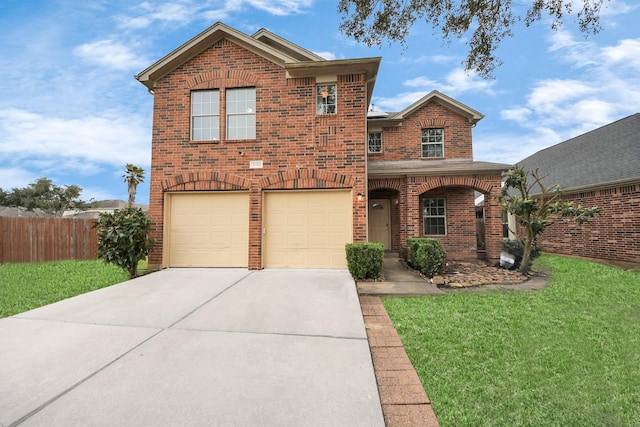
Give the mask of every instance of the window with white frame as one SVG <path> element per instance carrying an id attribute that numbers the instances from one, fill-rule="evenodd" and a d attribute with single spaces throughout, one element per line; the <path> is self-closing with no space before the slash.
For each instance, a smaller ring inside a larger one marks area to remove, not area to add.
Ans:
<path id="1" fill-rule="evenodd" d="M 446 235 L 446 202 L 444 198 L 427 198 L 423 200 L 423 225 L 424 235 Z"/>
<path id="2" fill-rule="evenodd" d="M 444 130 L 441 128 L 430 128 L 426 129 L 422 129 L 421 142 L 421 150 L 423 158 L 439 158 L 444 157 L 444 143 L 443 145 L 444 137 Z"/>
<path id="3" fill-rule="evenodd" d="M 227 139 L 232 140 L 251 139 L 255 139 L 256 135 L 256 93 L 255 88 L 241 88 L 239 89 L 228 89 L 226 92 L 226 117 L 227 115 L 226 127 Z"/>
<path id="4" fill-rule="evenodd" d="M 195 91 L 191 93 L 191 140 L 197 141 L 208 140 L 218 140 L 220 129 L 220 95 L 219 90 L 204 90 L 200 91 Z"/>
<path id="5" fill-rule="evenodd" d="M 321 115 L 330 114 L 336 114 L 337 97 L 336 96 L 336 84 L 323 84 L 317 86 L 316 99 L 316 110 L 317 114 Z"/>
<path id="6" fill-rule="evenodd" d="M 368 132 L 368 153 L 382 153 L 382 132 Z"/>

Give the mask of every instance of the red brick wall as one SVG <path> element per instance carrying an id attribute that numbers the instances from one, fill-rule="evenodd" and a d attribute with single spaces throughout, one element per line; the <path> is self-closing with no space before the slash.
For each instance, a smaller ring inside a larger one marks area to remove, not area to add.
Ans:
<path id="1" fill-rule="evenodd" d="M 461 260 L 468 261 L 477 259 L 476 223 L 475 216 L 474 192 L 471 188 L 440 188 L 432 190 L 422 194 L 420 198 L 420 208 L 422 208 L 422 201 L 427 198 L 444 198 L 446 201 L 446 214 L 447 234 L 443 236 L 424 235 L 423 220 L 420 221 L 420 237 L 426 237 L 438 239 L 442 244 L 447 254 L 447 259 Z"/>
<path id="2" fill-rule="evenodd" d="M 591 223 L 581 225 L 574 221 L 562 220 L 549 226 L 539 238 L 539 243 L 543 251 L 561 254 L 615 261 L 640 263 L 640 182 L 635 184 L 563 195 L 563 200 L 573 200 L 575 204 L 590 207 L 596 206 L 602 208 L 602 214 L 597 216 Z"/>
<path id="3" fill-rule="evenodd" d="M 437 238 L 443 243 L 449 260 L 477 260 L 476 224 L 475 217 L 474 189 L 485 194 L 485 239 L 488 262 L 497 263 L 502 246 L 502 211 L 493 197 L 500 193 L 501 174 L 478 174 L 471 176 L 417 176 L 402 178 L 369 179 L 369 198 L 389 198 L 392 202 L 391 214 L 392 250 L 406 255 L 407 246 L 406 239 L 412 237 L 424 237 L 422 214 L 422 198 L 446 198 L 447 236 L 427 236 Z M 397 198 L 398 204 L 393 203 Z"/>
<path id="4" fill-rule="evenodd" d="M 282 68 L 226 40 L 222 40 L 158 81 L 154 96 L 154 118 L 152 148 L 150 215 L 155 224 L 153 235 L 157 242 L 156 250 L 150 255 L 150 264 L 162 265 L 164 191 L 228 190 L 248 190 L 250 194 L 249 269 L 261 268 L 262 189 L 353 188 L 354 241 L 366 241 L 366 203 L 357 201 L 357 194 L 366 192 L 365 164 L 366 148 L 366 83 L 363 75 L 337 75 L 338 115 L 317 116 L 315 112 L 315 78 L 287 79 Z M 256 140 L 225 141 L 224 89 L 237 87 L 256 87 Z M 190 92 L 198 89 L 221 89 L 220 142 L 190 142 Z M 262 160 L 264 167 L 260 169 L 249 169 L 250 160 Z"/>
<path id="5" fill-rule="evenodd" d="M 412 113 L 409 117 L 405 118 L 401 126 L 390 128 L 383 128 L 382 135 L 383 152 L 379 154 L 369 154 L 369 161 L 376 161 L 421 160 L 421 130 L 427 128 L 444 128 L 444 159 L 472 159 L 472 128 L 468 119 L 434 101 L 433 100 Z M 375 129 L 375 121 L 370 121 L 370 126 Z M 423 159 L 427 161 L 435 159 Z"/>

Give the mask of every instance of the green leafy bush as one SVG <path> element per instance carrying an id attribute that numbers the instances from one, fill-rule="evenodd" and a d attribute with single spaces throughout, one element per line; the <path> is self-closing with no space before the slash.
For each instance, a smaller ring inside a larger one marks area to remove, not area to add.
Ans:
<path id="1" fill-rule="evenodd" d="M 430 278 L 438 274 L 441 270 L 446 257 L 446 253 L 439 240 L 428 238 L 409 238 L 407 241 L 409 248 L 410 259 L 413 267 Z"/>
<path id="2" fill-rule="evenodd" d="M 348 268 L 352 276 L 357 280 L 372 279 L 376 279 L 380 276 L 383 269 L 384 261 L 384 246 L 380 243 L 349 243 L 345 245 Z"/>
<path id="3" fill-rule="evenodd" d="M 98 231 L 98 254 L 105 262 L 114 264 L 126 270 L 131 278 L 136 277 L 138 262 L 146 258 L 155 243 L 148 237 L 151 227 L 151 221 L 142 209 L 129 206 L 122 209 L 116 210 L 112 213 L 101 213 L 95 226 Z"/>
<path id="4" fill-rule="evenodd" d="M 503 243 L 503 250 L 509 253 L 514 256 L 515 262 L 513 268 L 519 269 L 523 258 L 524 250 L 524 243 L 520 240 L 515 239 L 513 240 L 505 240 Z M 527 270 L 529 269 L 532 263 L 541 253 L 541 249 L 534 242 L 531 247 L 531 254 L 529 260 L 529 266 L 527 266 Z"/>

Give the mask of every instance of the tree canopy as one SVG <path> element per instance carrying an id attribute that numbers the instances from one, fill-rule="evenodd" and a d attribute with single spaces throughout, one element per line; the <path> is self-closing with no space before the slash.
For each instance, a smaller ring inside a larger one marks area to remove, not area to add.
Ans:
<path id="1" fill-rule="evenodd" d="M 66 185 L 62 187 L 53 184 L 52 180 L 45 177 L 43 177 L 23 188 L 14 188 L 10 191 L 6 191 L 0 188 L 0 206 L 21 207 L 30 210 L 39 209 L 49 214 L 56 216 L 60 216 L 66 210 L 78 209 L 83 210 L 89 208 L 92 203 L 84 201 L 78 198 L 82 192 L 82 188 L 76 185 Z"/>
<path id="2" fill-rule="evenodd" d="M 611 0 L 530 0 L 512 5 L 512 0 L 340 0 L 338 10 L 343 15 L 340 29 L 344 34 L 368 45 L 380 45 L 384 39 L 404 44 L 412 26 L 419 20 L 423 20 L 441 33 L 443 39 L 449 41 L 454 37 L 461 39 L 471 33 L 466 43 L 469 47 L 468 55 L 463 62 L 467 71 L 472 71 L 486 78 L 492 77 L 495 67 L 503 63 L 494 53 L 504 38 L 513 36 L 513 29 L 517 22 L 524 21 L 527 27 L 547 16 L 551 18 L 551 28 L 557 30 L 568 16 L 575 15 L 581 32 L 585 34 L 597 34 L 601 28 L 599 20 L 602 5 Z M 574 8 L 582 5 L 581 9 L 575 13 Z M 524 8 L 522 3 L 530 4 L 529 8 Z"/>

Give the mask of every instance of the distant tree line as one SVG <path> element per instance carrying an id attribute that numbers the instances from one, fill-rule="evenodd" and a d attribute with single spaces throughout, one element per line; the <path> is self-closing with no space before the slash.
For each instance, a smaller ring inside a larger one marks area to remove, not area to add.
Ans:
<path id="1" fill-rule="evenodd" d="M 69 210 L 85 210 L 93 206 L 95 201 L 84 201 L 79 198 L 82 192 L 82 188 L 76 185 L 66 185 L 62 187 L 54 184 L 51 179 L 43 177 L 23 188 L 14 188 L 10 191 L 0 188 L 0 206 L 15 207 L 23 208 L 31 211 L 38 209 L 52 216 L 62 216 L 63 212 Z"/>

